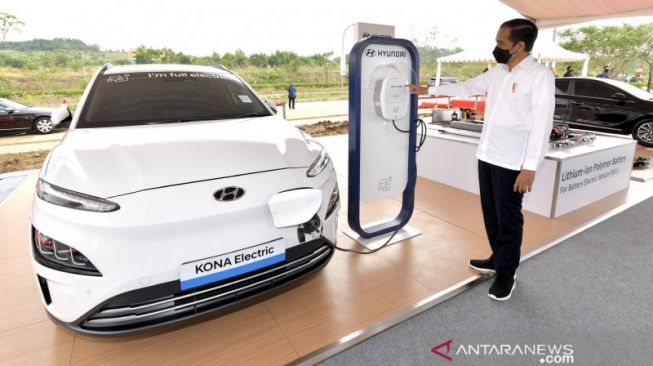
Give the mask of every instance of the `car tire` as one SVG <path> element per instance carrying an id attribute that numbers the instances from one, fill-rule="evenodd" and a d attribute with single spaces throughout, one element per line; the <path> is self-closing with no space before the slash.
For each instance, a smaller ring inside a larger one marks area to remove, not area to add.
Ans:
<path id="1" fill-rule="evenodd" d="M 637 122 L 634 126 L 632 132 L 632 137 L 640 144 L 647 147 L 653 147 L 653 119 L 647 119 Z"/>
<path id="2" fill-rule="evenodd" d="M 54 125 L 49 117 L 41 117 L 37 119 L 36 119 L 34 123 L 34 128 L 32 129 L 36 132 L 40 134 L 47 134 L 51 133 L 54 129 Z"/>

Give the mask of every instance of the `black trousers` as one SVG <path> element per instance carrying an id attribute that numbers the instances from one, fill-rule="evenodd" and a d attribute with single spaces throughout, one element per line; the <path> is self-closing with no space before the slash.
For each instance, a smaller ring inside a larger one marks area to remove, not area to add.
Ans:
<path id="1" fill-rule="evenodd" d="M 523 232 L 523 224 L 522 205 L 523 193 L 514 192 L 513 187 L 519 172 L 494 165 L 479 160 L 478 169 L 481 203 L 486 231 L 492 251 L 492 257 L 497 275 L 513 277 L 519 265 Z"/>
<path id="2" fill-rule="evenodd" d="M 289 101 L 289 107 L 290 109 L 294 109 L 295 107 L 295 101 L 296 97 L 292 96 L 292 97 L 290 96 L 288 97 Z"/>

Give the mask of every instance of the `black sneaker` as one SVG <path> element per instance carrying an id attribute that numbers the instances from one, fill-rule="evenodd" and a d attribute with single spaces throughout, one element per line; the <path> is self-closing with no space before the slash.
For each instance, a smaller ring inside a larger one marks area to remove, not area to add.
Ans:
<path id="1" fill-rule="evenodd" d="M 492 258 L 487 258 L 489 259 L 474 259 L 470 260 L 469 265 L 471 268 L 485 274 L 494 274 L 495 272 L 494 264 Z"/>
<path id="2" fill-rule="evenodd" d="M 500 301 L 505 301 L 511 298 L 512 293 L 516 286 L 516 282 L 514 277 L 497 276 L 489 290 L 489 297 L 495 300 Z"/>

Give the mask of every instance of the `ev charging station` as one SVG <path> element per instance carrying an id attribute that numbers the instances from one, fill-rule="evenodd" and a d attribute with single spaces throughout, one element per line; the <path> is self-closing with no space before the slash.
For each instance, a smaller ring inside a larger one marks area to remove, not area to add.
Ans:
<path id="1" fill-rule="evenodd" d="M 381 246 L 391 234 L 396 234 L 390 244 L 420 234 L 416 229 L 406 226 L 411 217 L 414 206 L 414 190 L 417 174 L 416 168 L 417 96 L 409 93 L 408 85 L 419 83 L 419 57 L 415 47 L 409 40 L 381 37 L 370 37 L 357 42 L 350 53 L 349 66 L 349 124 L 348 221 L 350 228 L 345 233 L 370 249 Z M 401 209 L 396 217 L 367 224 L 361 223 L 360 203 L 372 203 L 402 195 Z"/>

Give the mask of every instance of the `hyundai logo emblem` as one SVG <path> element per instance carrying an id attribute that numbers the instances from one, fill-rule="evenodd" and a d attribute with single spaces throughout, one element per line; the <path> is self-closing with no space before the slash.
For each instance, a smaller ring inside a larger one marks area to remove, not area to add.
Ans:
<path id="1" fill-rule="evenodd" d="M 213 194 L 214 198 L 218 201 L 234 201 L 242 197 L 245 192 L 243 188 L 238 187 L 234 186 L 225 187 L 218 190 Z"/>
<path id="2" fill-rule="evenodd" d="M 376 53 L 377 52 L 373 49 L 367 49 L 365 53 L 366 55 L 366 56 L 370 57 L 374 57 Z"/>

